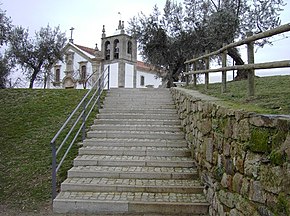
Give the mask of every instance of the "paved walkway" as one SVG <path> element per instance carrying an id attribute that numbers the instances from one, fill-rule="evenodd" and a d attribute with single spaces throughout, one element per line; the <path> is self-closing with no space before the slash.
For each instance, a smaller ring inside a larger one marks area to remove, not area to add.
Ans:
<path id="1" fill-rule="evenodd" d="M 74 161 L 74 167 L 68 171 L 68 178 L 61 184 L 61 191 L 54 201 L 54 212 L 63 213 L 79 213 L 137 215 L 208 215 L 208 205 L 203 194 L 203 187 L 198 180 L 197 172 L 193 161 L 190 157 L 191 153 L 187 146 L 170 93 L 167 89 L 111 89 L 105 101 L 104 106 L 87 135 L 87 139 L 83 142 L 83 147 L 79 149 L 79 155 Z"/>

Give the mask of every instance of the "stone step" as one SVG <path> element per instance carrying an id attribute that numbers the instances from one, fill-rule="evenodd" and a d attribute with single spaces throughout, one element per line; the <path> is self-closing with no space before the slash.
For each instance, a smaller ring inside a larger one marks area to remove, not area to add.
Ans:
<path id="1" fill-rule="evenodd" d="M 152 94 L 155 95 L 170 94 L 169 89 L 111 89 L 108 91 L 108 95 L 120 95 L 133 94 L 131 95 L 142 94 L 148 95 Z"/>
<path id="2" fill-rule="evenodd" d="M 118 112 L 120 113 L 102 113 L 97 115 L 97 118 L 100 119 L 146 119 L 151 120 L 149 119 L 156 120 L 176 120 L 178 119 L 177 114 L 150 114 L 146 115 L 137 113 L 122 113 Z"/>
<path id="3" fill-rule="evenodd" d="M 136 214 L 140 215 L 147 214 L 178 215 L 208 215 L 208 205 L 203 195 L 199 194 L 166 193 L 121 192 L 61 192 L 54 201 L 53 206 L 54 212 L 67 214 L 72 213 L 101 214 Z"/>
<path id="4" fill-rule="evenodd" d="M 134 102 L 130 102 L 123 100 L 118 100 L 114 101 L 106 101 L 104 102 L 104 106 L 110 107 L 114 106 L 127 107 L 144 107 L 148 108 L 171 107 L 171 108 L 174 107 L 174 103 L 169 101 L 163 101 L 165 102 L 160 101 L 152 102 L 153 101 Z"/>
<path id="5" fill-rule="evenodd" d="M 171 104 L 139 104 L 112 104 L 114 103 L 110 104 L 106 103 L 102 105 L 103 109 L 105 109 L 115 107 L 121 107 L 123 110 L 124 108 L 131 109 L 147 109 L 145 108 L 152 109 L 175 109 L 175 105 Z"/>
<path id="6" fill-rule="evenodd" d="M 151 95 L 139 95 L 141 96 L 135 95 L 134 96 L 128 95 L 130 96 L 114 96 L 106 97 L 104 101 L 107 102 L 124 101 L 131 103 L 138 102 L 142 102 L 140 103 L 152 101 L 153 102 L 169 102 L 174 103 L 172 98 L 170 95 L 158 96 L 155 97 Z"/>
<path id="7" fill-rule="evenodd" d="M 122 167 L 100 166 L 76 166 L 71 168 L 68 172 L 68 177 L 73 177 L 92 178 L 96 177 L 101 178 L 126 178 L 149 179 L 197 179 L 198 177 L 197 172 L 195 168 L 190 168 L 158 167 L 144 167 L 140 166 Z"/>
<path id="8" fill-rule="evenodd" d="M 120 124 L 133 125 L 180 125 L 181 120 L 163 120 L 145 119 L 95 119 L 94 122 L 94 124 L 112 124 L 116 125 Z"/>
<path id="9" fill-rule="evenodd" d="M 176 140 L 180 140 L 184 139 L 184 133 L 180 132 L 162 132 L 142 131 L 90 131 L 87 133 L 87 137 L 90 138 L 127 138 L 150 139 L 165 139 Z"/>
<path id="10" fill-rule="evenodd" d="M 151 109 L 137 108 L 135 109 L 131 108 L 131 109 L 115 107 L 110 107 L 112 108 L 100 109 L 100 113 L 131 113 L 148 114 L 175 114 L 177 113 L 176 109 Z"/>
<path id="11" fill-rule="evenodd" d="M 129 167 L 130 166 L 140 166 L 161 167 L 195 167 L 195 164 L 193 160 L 188 157 L 180 157 L 152 156 L 125 156 L 103 155 L 91 155 L 87 154 L 89 155 L 81 155 L 77 156 L 74 160 L 74 166 L 125 166 Z"/>
<path id="12" fill-rule="evenodd" d="M 170 180 L 132 179 L 121 179 L 99 178 L 67 178 L 61 185 L 61 191 L 82 192 L 136 192 L 159 193 L 202 193 L 204 187 L 196 180 Z"/>
<path id="13" fill-rule="evenodd" d="M 124 95 L 146 95 L 144 96 L 152 95 L 156 96 L 161 95 L 170 95 L 170 92 L 168 91 L 133 91 L 135 90 L 131 91 L 125 91 L 119 92 L 110 90 L 109 92 L 108 90 L 107 96 L 111 96 L 110 97 L 114 95 L 114 96 L 118 95 L 122 97 Z"/>
<path id="14" fill-rule="evenodd" d="M 167 125 L 168 126 L 162 125 L 138 125 L 120 124 L 119 125 L 113 124 L 99 124 L 97 125 L 93 125 L 89 128 L 91 128 L 91 130 L 95 130 L 102 131 L 100 130 L 113 131 L 153 131 L 166 132 L 164 131 L 173 132 L 178 132 L 182 131 L 181 126 L 171 125 L 173 126 Z"/>
<path id="15" fill-rule="evenodd" d="M 129 103 L 139 103 L 150 102 L 154 103 L 163 102 L 168 103 L 166 102 L 174 103 L 173 99 L 172 99 L 171 95 L 153 95 L 155 94 L 147 95 L 143 94 L 133 95 L 127 94 L 129 95 L 124 95 L 120 96 L 116 95 L 110 95 L 110 96 L 105 98 L 104 102 L 112 102 L 125 101 Z"/>
<path id="16" fill-rule="evenodd" d="M 86 146 L 79 149 L 79 155 L 99 155 L 120 156 L 165 156 L 169 157 L 173 156 L 180 157 L 190 157 L 191 153 L 188 148 L 180 148 L 148 147 L 109 147 L 105 146 L 105 147 Z"/>
<path id="17" fill-rule="evenodd" d="M 177 141 L 173 140 L 157 139 L 124 139 L 116 138 L 112 139 L 104 138 L 93 138 L 89 139 L 85 139 L 83 142 L 83 146 L 102 146 L 129 147 L 136 147 L 141 146 L 146 147 L 187 147 L 187 144 L 185 140 L 181 140 Z"/>

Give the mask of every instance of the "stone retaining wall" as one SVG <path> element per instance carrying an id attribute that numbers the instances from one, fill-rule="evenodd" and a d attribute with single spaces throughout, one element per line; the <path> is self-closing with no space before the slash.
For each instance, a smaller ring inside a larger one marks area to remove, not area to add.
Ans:
<path id="1" fill-rule="evenodd" d="M 266 116 L 228 108 L 219 99 L 203 95 L 196 91 L 179 88 L 172 88 L 171 90 L 186 137 L 190 149 L 192 149 L 192 155 L 197 164 L 201 179 L 205 186 L 205 192 L 207 199 L 210 204 L 210 215 L 227 215 L 236 216 L 243 215 L 248 216 L 263 215 L 267 216 L 274 215 L 290 215 L 290 120 L 288 116 Z"/>

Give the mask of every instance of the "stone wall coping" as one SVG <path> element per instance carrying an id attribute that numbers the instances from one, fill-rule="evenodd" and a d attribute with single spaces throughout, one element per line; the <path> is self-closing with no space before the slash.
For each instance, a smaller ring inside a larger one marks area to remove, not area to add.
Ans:
<path id="1" fill-rule="evenodd" d="M 174 87 L 172 88 L 183 93 L 187 96 L 191 98 L 194 98 L 196 102 L 197 100 L 206 101 L 215 102 L 221 105 L 219 102 L 225 102 L 225 100 L 203 94 L 196 90 L 181 88 L 183 87 Z M 266 117 L 270 119 L 280 119 L 290 121 L 290 115 L 274 114 L 260 114 L 249 111 L 245 111 L 250 114 L 251 117 L 259 116 Z"/>
<path id="2" fill-rule="evenodd" d="M 198 91 L 190 89 L 187 89 L 178 87 L 174 87 L 172 88 L 182 92 L 187 95 L 191 97 L 205 101 L 224 101 L 224 100 L 214 97 L 203 94 Z"/>

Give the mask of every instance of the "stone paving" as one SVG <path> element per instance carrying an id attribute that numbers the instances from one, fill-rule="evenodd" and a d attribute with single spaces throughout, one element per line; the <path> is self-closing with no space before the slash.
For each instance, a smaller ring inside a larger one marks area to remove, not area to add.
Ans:
<path id="1" fill-rule="evenodd" d="M 109 92 L 101 111 L 87 135 L 87 139 L 81 144 L 82 146 L 79 150 L 79 154 L 74 161 L 74 165 L 68 172 L 68 178 L 61 184 L 61 191 L 53 202 L 54 212 L 58 213 L 105 214 L 128 215 L 208 215 L 208 204 L 203 193 L 203 187 L 198 180 L 198 176 L 194 161 L 190 157 L 191 153 L 187 146 L 183 133 L 180 129 L 180 121 L 177 116 L 169 91 L 164 89 L 114 89 Z"/>
<path id="2" fill-rule="evenodd" d="M 206 202 L 203 194 L 193 194 L 171 193 L 146 193 L 136 192 L 138 193 L 130 192 L 62 192 L 58 197 L 58 199 L 89 200 L 100 200 L 107 201 L 105 200 L 112 201 L 110 200 L 117 201 L 129 201 L 127 202 L 133 201 L 138 202 L 142 201 L 149 202 L 169 202 L 174 203 L 172 202 L 189 203 L 195 203 Z"/>

